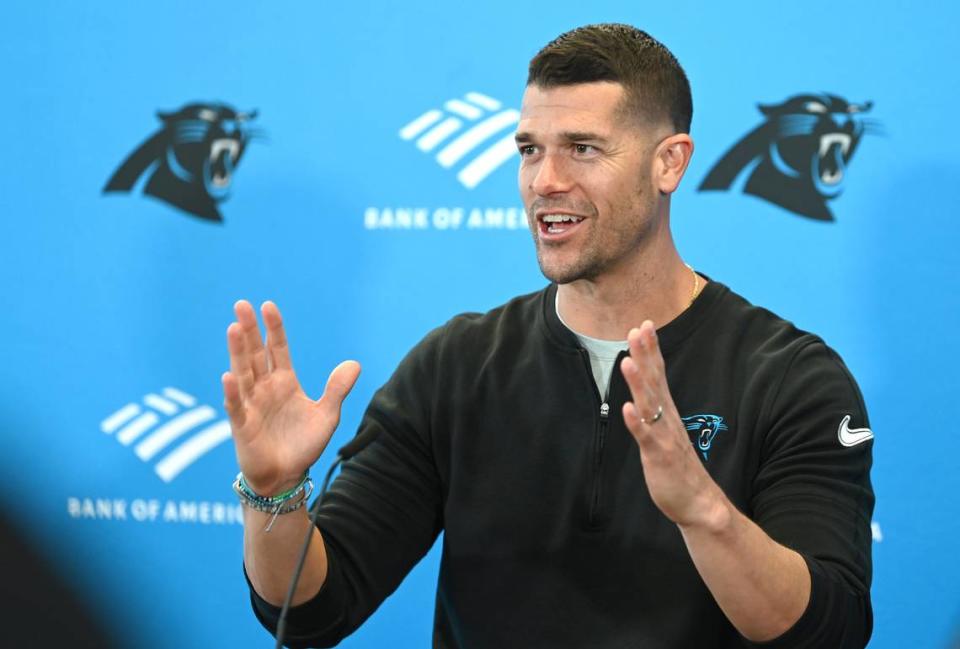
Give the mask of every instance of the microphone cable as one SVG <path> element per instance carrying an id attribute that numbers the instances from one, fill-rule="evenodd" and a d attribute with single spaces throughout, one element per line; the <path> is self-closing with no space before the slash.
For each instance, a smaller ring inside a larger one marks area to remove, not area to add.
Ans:
<path id="1" fill-rule="evenodd" d="M 368 428 L 339 450 L 336 459 L 327 472 L 320 491 L 309 509 L 309 525 L 296 566 L 292 575 L 290 585 L 282 607 L 277 627 L 275 649 L 283 649 L 283 640 L 286 624 L 286 620 L 296 588 L 300 578 L 316 524 L 321 502 L 328 489 L 330 481 L 334 472 L 344 461 L 348 460 L 372 443 L 379 435 L 379 428 Z"/>

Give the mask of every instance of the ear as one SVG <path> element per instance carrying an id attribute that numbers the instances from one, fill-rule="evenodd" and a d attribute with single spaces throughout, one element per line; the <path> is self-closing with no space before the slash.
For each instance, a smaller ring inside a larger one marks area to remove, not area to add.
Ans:
<path id="1" fill-rule="evenodd" d="M 687 133 L 673 134 L 661 141 L 656 150 L 654 161 L 654 183 L 662 194 L 671 194 L 676 190 L 689 164 L 693 151 L 694 146 L 691 138 Z"/>
<path id="2" fill-rule="evenodd" d="M 757 106 L 758 110 L 765 116 L 769 116 L 776 113 L 778 109 L 782 107 L 782 104 L 762 104 L 758 103 Z"/>

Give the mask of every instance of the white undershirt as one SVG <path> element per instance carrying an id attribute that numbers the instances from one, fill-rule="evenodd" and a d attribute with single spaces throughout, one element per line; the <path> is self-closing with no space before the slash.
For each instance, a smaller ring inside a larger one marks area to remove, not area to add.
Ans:
<path id="1" fill-rule="evenodd" d="M 628 344 L 627 340 L 615 341 L 598 339 L 583 335 L 574 330 L 563 320 L 559 310 L 559 290 L 555 302 L 556 313 L 562 324 L 573 333 L 588 353 L 592 371 L 599 393 L 604 401 L 606 401 L 610 379 L 616 359 L 620 351 L 628 349 Z"/>

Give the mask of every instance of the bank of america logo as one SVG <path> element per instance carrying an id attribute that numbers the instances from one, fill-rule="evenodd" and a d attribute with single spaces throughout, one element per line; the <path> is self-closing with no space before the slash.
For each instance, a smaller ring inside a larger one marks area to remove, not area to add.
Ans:
<path id="1" fill-rule="evenodd" d="M 114 436 L 124 446 L 134 445 L 134 452 L 144 462 L 155 462 L 154 471 L 164 482 L 170 482 L 202 456 L 232 436 L 229 421 L 224 419 L 217 421 L 217 412 L 210 406 L 197 404 L 196 398 L 175 388 L 167 387 L 162 390 L 162 394 L 151 393 L 144 396 L 141 403 L 129 403 L 103 420 L 100 426 L 102 432 Z"/>
<path id="2" fill-rule="evenodd" d="M 519 122 L 520 112 L 512 108 L 502 109 L 501 102 L 478 92 L 467 92 L 463 99 L 451 99 L 444 104 L 443 109 L 431 109 L 415 119 L 401 129 L 399 135 L 404 140 L 414 140 L 417 147 L 424 152 L 432 152 L 442 146 L 436 154 L 436 161 L 444 168 L 451 169 L 463 163 L 457 174 L 458 181 L 468 189 L 473 189 L 489 175 L 517 153 L 513 129 L 495 140 L 493 138 Z"/>

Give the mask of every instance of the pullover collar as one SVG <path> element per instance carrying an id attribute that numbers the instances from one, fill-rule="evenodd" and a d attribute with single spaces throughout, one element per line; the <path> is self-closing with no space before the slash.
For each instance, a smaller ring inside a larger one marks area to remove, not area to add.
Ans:
<path id="1" fill-rule="evenodd" d="M 706 320 L 708 315 L 715 307 L 723 296 L 729 292 L 728 287 L 700 273 L 709 280 L 692 304 L 671 321 L 657 330 L 660 348 L 665 355 L 677 347 Z M 558 285 L 552 282 L 540 295 L 540 326 L 547 338 L 556 345 L 568 351 L 576 352 L 582 348 L 575 334 L 561 322 L 555 308 Z"/>

